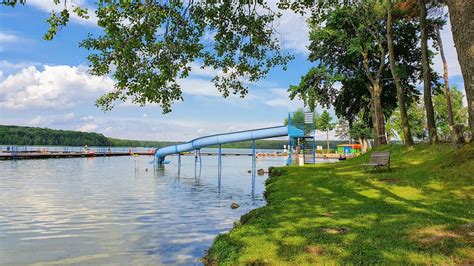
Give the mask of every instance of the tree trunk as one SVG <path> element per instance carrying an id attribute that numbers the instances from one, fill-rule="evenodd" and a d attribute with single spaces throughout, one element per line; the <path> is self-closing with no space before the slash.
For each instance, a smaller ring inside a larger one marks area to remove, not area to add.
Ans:
<path id="1" fill-rule="evenodd" d="M 473 17 L 474 11 L 474 5 L 471 0 L 448 0 L 447 2 L 453 37 L 464 81 L 464 85 L 466 93 L 466 97 L 468 104 L 469 124 L 471 132 L 471 140 L 474 136 L 474 21 Z"/>
<path id="2" fill-rule="evenodd" d="M 423 72 L 424 94 L 424 106 L 425 104 L 427 122 L 429 133 L 429 140 L 432 145 L 438 141 L 434 116 L 434 110 L 432 101 L 431 88 L 431 81 L 429 60 L 428 49 L 428 35 L 426 17 L 427 19 L 427 12 L 425 2 L 425 0 L 419 0 L 420 16 L 421 45 L 422 56 Z"/>
<path id="3" fill-rule="evenodd" d="M 330 146 L 329 142 L 329 138 L 328 133 L 329 135 L 329 130 L 328 127 L 326 132 L 327 142 L 327 152 L 329 153 Z"/>
<path id="4" fill-rule="evenodd" d="M 367 152 L 369 147 L 368 142 L 369 141 L 365 138 L 359 138 L 359 142 L 361 145 L 361 152 L 363 153 Z"/>
<path id="5" fill-rule="evenodd" d="M 386 0 L 387 12 L 387 42 L 388 46 L 390 67 L 392 75 L 394 79 L 397 92 L 398 103 L 399 107 L 402 124 L 405 143 L 406 147 L 410 147 L 414 144 L 410 128 L 405 100 L 404 90 L 403 90 L 397 71 L 395 63 L 395 57 L 393 43 L 393 32 L 392 9 L 392 5 L 391 0 Z"/>
<path id="6" fill-rule="evenodd" d="M 449 86 L 448 73 L 448 69 L 447 62 L 445 57 L 443 45 L 440 33 L 439 25 L 435 26 L 441 58 L 443 63 L 443 76 L 445 84 L 444 83 L 445 91 L 445 95 L 447 104 L 448 120 L 449 127 L 451 139 L 452 143 L 455 144 L 457 143 L 457 136 L 454 131 L 454 121 L 453 117 L 451 99 L 451 95 Z"/>
<path id="7" fill-rule="evenodd" d="M 377 83 L 373 84 L 371 93 L 372 93 L 373 114 L 374 128 L 375 137 L 374 135 L 375 143 L 375 145 L 378 147 L 382 145 L 386 144 L 385 134 L 384 129 L 384 124 L 383 113 L 381 104 L 381 100 L 380 95 L 381 97 L 382 88 L 377 80 Z"/>

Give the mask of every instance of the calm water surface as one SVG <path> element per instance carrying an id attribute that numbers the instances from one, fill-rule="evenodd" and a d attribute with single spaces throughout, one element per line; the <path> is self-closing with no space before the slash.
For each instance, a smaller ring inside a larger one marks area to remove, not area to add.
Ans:
<path id="1" fill-rule="evenodd" d="M 265 204 L 262 194 L 267 176 L 257 176 L 255 186 L 252 190 L 251 174 L 247 172 L 251 167 L 251 156 L 223 156 L 222 187 L 217 189 L 217 156 L 202 156 L 203 169 L 200 178 L 194 178 L 194 156 L 182 156 L 182 168 L 178 177 L 177 156 L 166 157 L 173 162 L 163 169 L 155 171 L 149 163 L 154 157 L 143 156 L 138 158 L 128 157 L 109 157 L 8 161 L 0 161 L 0 265 L 32 264 L 40 265 L 85 264 L 136 264 L 197 264 L 216 235 L 231 230 L 234 221 L 246 212 Z M 257 159 L 257 169 L 283 165 L 286 161 L 284 157 Z M 232 202 L 240 203 L 240 208 L 233 210 L 229 208 Z"/>
<path id="2" fill-rule="evenodd" d="M 263 193 L 266 176 L 257 176 L 253 194 L 251 176 L 247 171 L 251 168 L 251 156 L 223 156 L 222 185 L 219 191 L 217 184 L 217 156 L 202 156 L 203 169 L 200 178 L 194 177 L 194 156 L 182 156 L 182 169 L 178 177 L 176 156 L 166 157 L 173 162 L 164 169 L 153 171 L 153 165 L 148 164 L 154 157 L 143 156 L 138 158 L 126 157 L 106 157 L 38 160 L 0 161 L 0 263 L 6 265 L 23 264 L 195 264 L 202 257 L 216 235 L 231 230 L 234 221 L 250 210 L 264 205 Z M 256 168 L 284 165 L 285 157 L 258 159 Z M 229 208 L 232 202 L 240 203 L 240 208 L 233 210 Z"/>

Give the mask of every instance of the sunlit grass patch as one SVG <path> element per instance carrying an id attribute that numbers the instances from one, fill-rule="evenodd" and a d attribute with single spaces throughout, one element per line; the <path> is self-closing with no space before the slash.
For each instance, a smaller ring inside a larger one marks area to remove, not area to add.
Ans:
<path id="1" fill-rule="evenodd" d="M 361 164 L 368 161 L 369 154 L 338 163 L 300 167 L 280 167 L 282 175 L 270 178 L 267 183 L 267 206 L 257 209 L 242 217 L 243 223 L 230 232 L 216 239 L 207 257 L 207 261 L 225 264 L 271 264 L 284 265 L 307 264 L 466 264 L 474 262 L 473 201 L 474 144 L 470 144 L 455 152 L 450 145 L 420 145 L 410 149 L 399 146 L 387 146 L 382 149 L 392 151 L 391 162 L 393 171 L 365 172 Z"/>

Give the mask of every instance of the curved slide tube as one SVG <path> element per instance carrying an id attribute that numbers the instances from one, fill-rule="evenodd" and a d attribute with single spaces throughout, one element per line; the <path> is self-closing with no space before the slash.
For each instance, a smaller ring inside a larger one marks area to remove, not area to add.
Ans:
<path id="1" fill-rule="evenodd" d="M 270 138 L 277 137 L 287 136 L 290 129 L 286 126 L 279 126 L 277 127 L 273 127 L 258 129 L 227 133 L 212 135 L 198 138 L 185 143 L 175 145 L 161 148 L 156 150 L 155 155 L 156 160 L 159 165 L 163 164 L 165 156 L 194 150 L 198 150 L 204 147 L 223 144 L 237 142 Z"/>

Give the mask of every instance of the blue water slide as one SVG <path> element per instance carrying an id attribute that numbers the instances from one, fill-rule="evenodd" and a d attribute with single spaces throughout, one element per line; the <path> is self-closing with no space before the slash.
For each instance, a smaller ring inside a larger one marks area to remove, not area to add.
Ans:
<path id="1" fill-rule="evenodd" d="M 302 130 L 286 126 L 280 126 L 276 127 L 272 127 L 250 130 L 212 135 L 198 138 L 185 143 L 164 147 L 156 150 L 155 157 L 158 164 L 162 164 L 166 155 L 176 154 L 189 151 L 201 149 L 201 148 L 211 146 L 229 143 L 245 141 L 287 136 L 289 133 L 294 134 L 295 131 L 298 131 L 298 134 L 304 135 Z"/>

